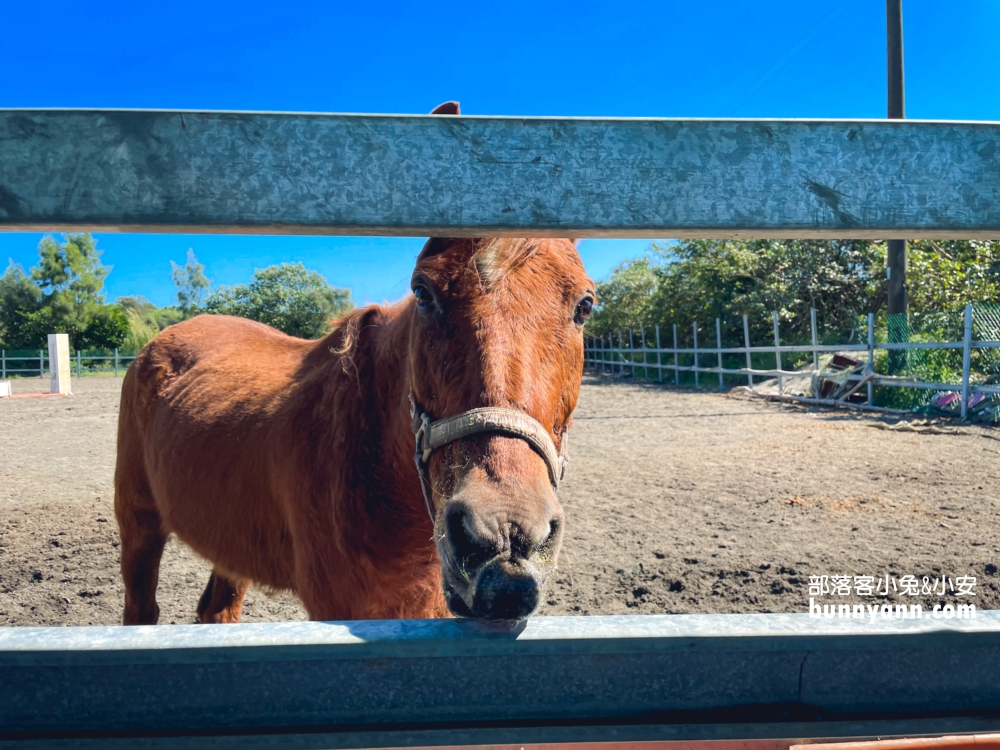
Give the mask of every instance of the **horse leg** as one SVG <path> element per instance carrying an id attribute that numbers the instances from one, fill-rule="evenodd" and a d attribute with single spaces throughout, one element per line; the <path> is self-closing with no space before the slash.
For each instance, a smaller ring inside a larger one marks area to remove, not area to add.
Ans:
<path id="1" fill-rule="evenodd" d="M 205 590 L 200 598 L 197 609 L 197 623 L 238 623 L 241 618 L 243 601 L 249 586 L 249 581 L 245 579 L 232 580 L 217 571 L 213 570 Z"/>
<path id="2" fill-rule="evenodd" d="M 159 609 L 156 598 L 160 562 L 167 535 L 163 532 L 161 518 L 154 509 L 142 510 L 134 508 L 122 508 L 116 499 L 116 509 L 121 537 L 121 572 L 125 587 L 125 605 L 123 619 L 123 625 L 157 624 Z"/>

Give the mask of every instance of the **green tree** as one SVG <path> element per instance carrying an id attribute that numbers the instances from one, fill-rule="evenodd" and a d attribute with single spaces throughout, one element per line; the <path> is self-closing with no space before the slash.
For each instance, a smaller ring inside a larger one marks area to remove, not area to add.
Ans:
<path id="1" fill-rule="evenodd" d="M 1000 241 L 940 241 L 916 240 L 910 244 L 907 281 L 911 328 L 924 331 L 935 336 L 960 340 L 962 335 L 960 313 L 966 304 L 1000 304 Z"/>
<path id="2" fill-rule="evenodd" d="M 204 274 L 204 265 L 198 261 L 192 248 L 188 248 L 186 264 L 181 266 L 171 260 L 173 280 L 177 288 L 177 297 L 179 306 L 185 318 L 192 317 L 200 312 L 204 301 L 210 292 L 211 282 Z"/>
<path id="3" fill-rule="evenodd" d="M 153 303 L 141 296 L 119 297 L 116 302 L 124 311 L 129 321 L 129 333 L 123 346 L 128 351 L 138 351 L 161 331 L 167 327 L 184 319 L 184 314 L 180 307 L 172 306 L 157 308 Z"/>
<path id="4" fill-rule="evenodd" d="M 89 321 L 79 340 L 79 348 L 84 349 L 106 349 L 121 348 L 126 342 L 130 333 L 130 322 L 124 310 L 119 305 L 104 305 L 96 310 Z"/>
<path id="5" fill-rule="evenodd" d="M 353 308 L 350 290 L 331 286 L 320 273 L 305 268 L 301 263 L 286 263 L 256 270 L 249 284 L 221 288 L 206 299 L 204 309 L 207 313 L 233 315 L 259 321 L 293 336 L 304 338 L 319 338 L 331 330 L 331 320 Z"/>
<path id="6" fill-rule="evenodd" d="M 57 327 L 70 334 L 70 339 L 78 340 L 86 328 L 90 319 L 105 302 L 101 292 L 106 278 L 111 269 L 104 267 L 101 262 L 96 240 L 89 233 L 67 234 L 61 243 L 51 236 L 44 237 L 39 244 L 39 264 L 31 269 L 31 276 L 44 294 L 42 307 L 48 311 L 42 317 L 43 324 Z"/>
<path id="7" fill-rule="evenodd" d="M 13 348 L 25 338 L 24 328 L 27 321 L 25 316 L 37 312 L 43 297 L 42 292 L 20 265 L 11 262 L 0 279 L 0 345 Z"/>
<path id="8" fill-rule="evenodd" d="M 640 258 L 623 262 L 614 269 L 606 282 L 599 283 L 597 288 L 599 307 L 588 327 L 596 333 L 623 330 L 634 326 L 636 322 L 651 321 L 656 317 L 654 306 L 663 270 L 654 258 L 645 256 Z"/>
<path id="9" fill-rule="evenodd" d="M 600 306 L 594 315 L 592 330 L 597 334 L 629 328 L 677 323 L 682 337 L 687 340 L 692 322 L 711 324 L 716 317 L 722 319 L 724 339 L 742 341 L 742 315 L 747 314 L 755 341 L 769 336 L 772 311 L 778 310 L 784 332 L 791 337 L 807 336 L 810 326 L 810 308 L 816 308 L 822 324 L 840 336 L 850 336 L 859 315 L 879 310 L 884 303 L 884 245 L 865 241 L 687 240 L 669 245 L 653 245 L 648 256 L 621 264 L 597 290 Z"/>
<path id="10" fill-rule="evenodd" d="M 38 245 L 39 263 L 28 273 L 11 263 L 0 282 L 0 297 L 4 302 L 1 314 L 5 347 L 31 349 L 45 347 L 48 333 L 63 332 L 68 333 L 73 347 L 113 348 L 120 345 L 123 338 L 120 327 L 125 313 L 115 306 L 106 304 L 102 293 L 104 281 L 112 268 L 102 265 L 96 240 L 88 233 L 65 234 L 61 243 L 51 236 L 44 237 Z"/>

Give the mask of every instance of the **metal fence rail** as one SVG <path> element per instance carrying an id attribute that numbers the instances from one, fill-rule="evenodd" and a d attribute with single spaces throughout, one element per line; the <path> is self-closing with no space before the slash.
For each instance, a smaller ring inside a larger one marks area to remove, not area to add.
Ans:
<path id="1" fill-rule="evenodd" d="M 963 619 L 922 619 L 830 620 L 801 615 L 701 615 L 608 617 L 539 617 L 520 624 L 459 620 L 152 627 L 0 628 L 0 740 L 8 747 L 35 747 L 74 737 L 72 747 L 309 747 L 340 748 L 517 743 L 839 737 L 927 732 L 990 731 L 1000 727 L 1000 611 Z"/>
<path id="2" fill-rule="evenodd" d="M 602 370 L 620 373 L 628 370 L 634 378 L 639 370 L 647 380 L 651 369 L 661 383 L 665 371 L 673 372 L 675 385 L 679 385 L 679 374 L 683 372 L 695 373 L 695 387 L 700 387 L 699 374 L 718 374 L 718 390 L 724 390 L 724 375 L 746 376 L 749 387 L 754 388 L 754 377 L 778 378 L 779 388 L 783 391 L 782 379 L 788 376 L 822 378 L 845 378 L 867 386 L 867 405 L 872 406 L 875 386 L 958 392 L 962 394 L 961 418 L 966 419 L 970 393 L 1000 394 L 1000 386 L 972 382 L 970 362 L 972 350 L 1000 349 L 1000 341 L 977 341 L 972 336 L 973 305 L 967 305 L 964 314 L 964 334 L 962 342 L 876 343 L 874 336 L 874 315 L 868 314 L 866 344 L 818 344 L 815 309 L 811 311 L 812 344 L 781 345 L 777 312 L 773 313 L 774 345 L 750 345 L 747 315 L 743 316 L 745 343 L 744 347 L 722 347 L 720 319 L 716 319 L 716 346 L 698 346 L 698 323 L 693 324 L 693 348 L 677 347 L 677 326 L 673 326 L 673 347 L 662 347 L 660 327 L 654 326 L 655 346 L 648 346 L 644 327 L 637 338 L 630 329 L 626 337 L 618 331 L 616 344 L 614 334 L 591 337 L 585 343 L 585 364 Z M 874 371 L 874 354 L 876 350 L 899 351 L 946 350 L 962 351 L 963 360 L 961 383 L 926 382 L 904 377 L 881 375 Z M 819 367 L 819 354 L 834 352 L 864 353 L 866 357 L 865 372 L 859 375 L 847 375 L 833 371 L 822 371 Z M 781 357 L 782 353 L 813 353 L 813 370 L 789 370 L 781 368 Z M 776 359 L 777 367 L 772 369 L 754 369 L 751 364 L 752 354 L 772 354 Z M 703 356 L 713 354 L 718 356 L 717 366 L 679 365 L 679 355 L 692 355 L 694 364 Z M 722 358 L 723 354 L 746 356 L 746 367 L 723 368 Z M 663 356 L 674 358 L 664 363 Z"/>
<path id="3" fill-rule="evenodd" d="M 529 236 L 885 238 L 901 237 L 986 238 L 1000 234 L 1000 207 L 992 188 L 1000 182 L 1000 124 L 989 122 L 741 120 L 394 116 L 224 112 L 0 110 L 0 184 L 11 198 L 0 202 L 0 231 L 44 231 L 63 228 L 102 230 L 469 236 Z"/>
<path id="4" fill-rule="evenodd" d="M 118 348 L 108 352 L 86 351 L 78 350 L 71 355 L 71 362 L 77 378 L 81 378 L 86 374 L 92 374 L 102 372 L 113 372 L 115 377 L 119 377 L 120 373 L 137 357 L 134 353 L 122 353 Z M 0 381 L 10 376 L 20 376 L 37 372 L 39 378 L 43 378 L 49 369 L 49 356 L 47 350 L 39 350 L 37 356 L 20 356 L 24 352 L 10 352 L 6 350 L 0 350 Z M 30 363 L 26 365 L 12 364 L 21 362 Z M 103 365 L 94 363 L 108 363 Z"/>
<path id="5" fill-rule="evenodd" d="M 38 373 L 39 379 L 43 377 L 48 365 L 48 353 L 44 350 L 38 350 L 37 355 L 23 356 L 28 354 L 23 351 L 11 353 L 0 349 L 0 380 L 5 380 L 9 374 Z M 10 366 L 15 363 L 23 362 L 28 364 Z"/>

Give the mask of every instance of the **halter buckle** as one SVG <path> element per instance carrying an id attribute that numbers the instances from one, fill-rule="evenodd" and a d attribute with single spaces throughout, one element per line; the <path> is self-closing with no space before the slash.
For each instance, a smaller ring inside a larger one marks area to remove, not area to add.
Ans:
<path id="1" fill-rule="evenodd" d="M 427 464 L 432 453 L 430 438 L 430 430 L 431 420 L 426 412 L 420 414 L 420 424 L 415 434 L 416 450 L 424 464 Z"/>

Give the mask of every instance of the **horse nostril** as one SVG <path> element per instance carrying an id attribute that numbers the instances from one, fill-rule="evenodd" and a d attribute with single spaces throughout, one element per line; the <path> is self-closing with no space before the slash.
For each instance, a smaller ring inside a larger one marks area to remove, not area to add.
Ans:
<path id="1" fill-rule="evenodd" d="M 491 563 L 482 572 L 477 581 L 472 609 L 476 616 L 492 619 L 510 619 L 519 620 L 530 616 L 539 606 L 541 595 L 541 583 L 518 567 L 511 567 L 504 563 Z"/>
<path id="2" fill-rule="evenodd" d="M 550 529 L 549 533 L 542 543 L 539 545 L 539 549 L 544 551 L 549 549 L 557 543 L 559 539 L 562 523 L 561 518 L 554 518 L 549 522 Z"/>
<path id="3" fill-rule="evenodd" d="M 560 533 L 561 523 L 559 519 L 555 518 L 544 524 L 537 526 L 530 532 L 526 531 L 514 524 L 509 525 L 509 535 L 512 558 L 531 558 L 538 553 L 545 553 L 558 543 Z"/>
<path id="4" fill-rule="evenodd" d="M 469 513 L 468 509 L 460 505 L 454 505 L 446 510 L 445 525 L 446 533 L 456 562 L 466 571 L 475 571 L 496 554 L 496 550 L 492 547 L 485 545 L 469 531 Z"/>

